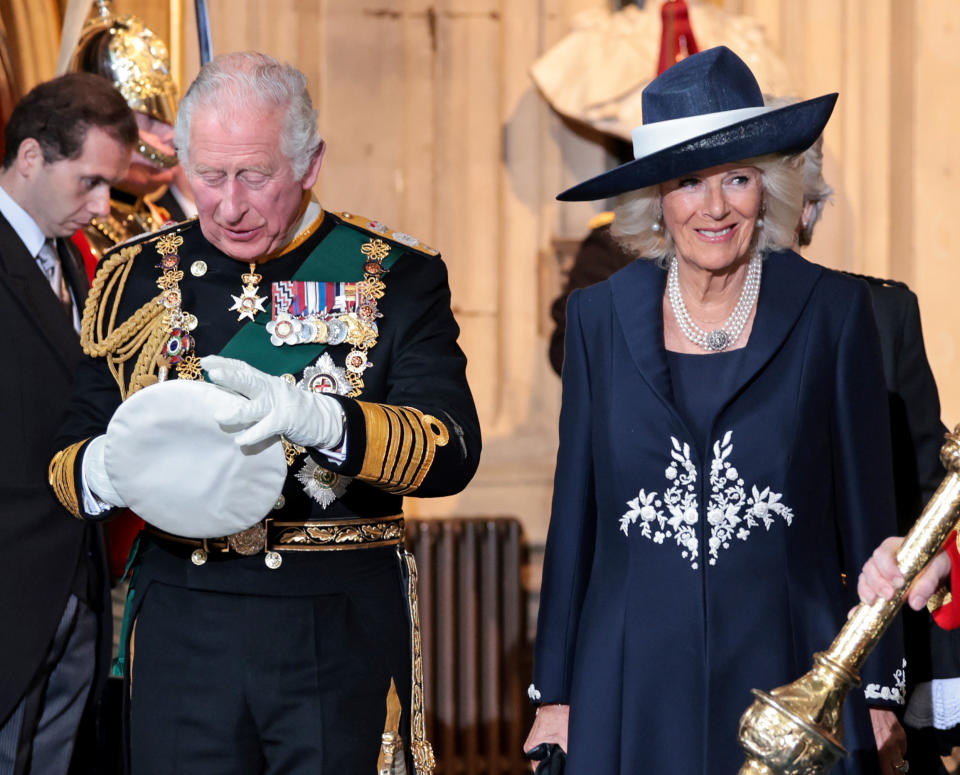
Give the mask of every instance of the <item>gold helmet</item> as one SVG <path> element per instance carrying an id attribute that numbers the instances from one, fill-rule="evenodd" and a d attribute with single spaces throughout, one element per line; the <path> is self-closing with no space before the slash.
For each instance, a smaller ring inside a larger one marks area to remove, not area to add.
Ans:
<path id="1" fill-rule="evenodd" d="M 67 69 L 71 71 L 83 71 L 101 75 L 111 80 L 132 109 L 171 125 L 175 122 L 179 92 L 170 73 L 170 61 L 166 43 L 133 15 L 115 16 L 112 11 L 111 0 L 96 0 L 96 14 L 85 23 Z"/>

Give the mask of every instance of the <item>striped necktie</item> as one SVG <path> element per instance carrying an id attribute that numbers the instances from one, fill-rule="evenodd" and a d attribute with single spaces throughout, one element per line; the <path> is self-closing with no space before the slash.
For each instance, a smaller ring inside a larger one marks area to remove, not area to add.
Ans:
<path id="1" fill-rule="evenodd" d="M 47 239 L 38 253 L 36 259 L 40 267 L 50 284 L 51 288 L 60 301 L 71 320 L 73 315 L 73 302 L 63 274 L 61 261 L 57 253 L 54 239 Z"/>

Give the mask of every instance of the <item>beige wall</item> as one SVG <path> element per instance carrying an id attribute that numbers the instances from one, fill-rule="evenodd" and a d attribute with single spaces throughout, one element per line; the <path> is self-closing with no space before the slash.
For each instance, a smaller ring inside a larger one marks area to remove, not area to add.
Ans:
<path id="1" fill-rule="evenodd" d="M 828 209 L 808 255 L 828 265 L 906 281 L 919 296 L 929 358 L 940 388 L 944 421 L 950 426 L 960 421 L 960 337 L 954 292 L 960 280 L 953 212 L 959 201 L 956 177 L 960 174 L 957 95 L 960 84 L 960 5 L 952 0 L 789 0 L 744 0 L 728 3 L 763 20 L 806 97 L 834 89 L 842 95 L 826 133 L 826 177 L 836 187 L 836 205 Z"/>
<path id="2" fill-rule="evenodd" d="M 379 219 L 441 248 L 449 267 L 454 300 L 485 435 L 485 452 L 479 476 L 461 497 L 409 504 L 415 514 L 520 514 L 533 541 L 543 539 L 548 515 L 560 385 L 546 363 L 547 308 L 560 283 L 555 239 L 581 237 L 594 208 L 586 204 L 557 206 L 552 196 L 564 186 L 601 169 L 609 161 L 596 143 L 565 125 L 545 105 L 527 77 L 531 62 L 566 33 L 576 11 L 608 6 L 604 0 L 216 0 L 209 0 L 215 52 L 254 47 L 295 63 L 308 74 L 329 148 L 317 193 L 327 208 L 353 210 Z M 836 204 L 827 210 L 809 255 L 832 266 L 906 280 L 920 296 L 930 358 L 940 385 L 946 422 L 960 421 L 960 353 L 953 297 L 960 278 L 960 263 L 954 261 L 956 181 L 960 176 L 960 143 L 954 143 L 960 75 L 960 2 L 941 0 L 725 0 L 723 8 L 759 17 L 794 76 L 799 97 L 840 90 L 838 109 L 826 133 L 826 175 L 836 188 Z M 117 10 L 138 12 L 178 49 L 185 82 L 197 72 L 192 3 L 166 0 L 116 0 Z M 183 8 L 183 27 L 167 27 L 170 6 Z"/>

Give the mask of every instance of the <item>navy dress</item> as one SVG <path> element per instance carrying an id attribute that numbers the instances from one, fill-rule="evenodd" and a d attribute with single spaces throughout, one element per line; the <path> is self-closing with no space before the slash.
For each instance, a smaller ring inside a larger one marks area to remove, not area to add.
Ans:
<path id="1" fill-rule="evenodd" d="M 682 355 L 672 372 L 663 345 L 662 300 L 666 273 L 650 262 L 637 261 L 604 282 L 573 294 L 569 303 L 557 472 L 544 567 L 532 696 L 540 702 L 571 705 L 568 762 L 570 774 L 732 775 L 744 761 L 736 739 L 739 718 L 752 700 L 750 688 L 773 690 L 810 670 L 813 652 L 825 649 L 839 631 L 857 594 L 843 574 L 854 576 L 874 547 L 895 530 L 887 406 L 876 330 L 865 285 L 785 252 L 766 257 L 755 322 L 746 349 L 718 356 L 690 356 L 690 368 L 733 365 L 720 376 L 701 370 L 701 385 L 709 388 L 709 408 L 699 417 L 673 397 L 677 381 L 689 402 L 696 379 Z M 863 668 L 864 691 L 853 690 L 846 703 L 844 742 L 851 754 L 834 772 L 871 774 L 874 744 L 863 691 L 877 705 L 894 707 L 902 702 L 903 666 L 899 632 L 895 624 Z"/>

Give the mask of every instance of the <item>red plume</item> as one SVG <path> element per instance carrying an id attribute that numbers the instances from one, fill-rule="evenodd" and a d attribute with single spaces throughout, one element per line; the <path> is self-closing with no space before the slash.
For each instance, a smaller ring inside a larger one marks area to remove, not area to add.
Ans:
<path id="1" fill-rule="evenodd" d="M 688 8 L 684 0 L 667 0 L 661 8 L 662 28 L 660 52 L 657 72 L 658 76 L 671 66 L 690 55 L 699 52 L 690 21 Z"/>

